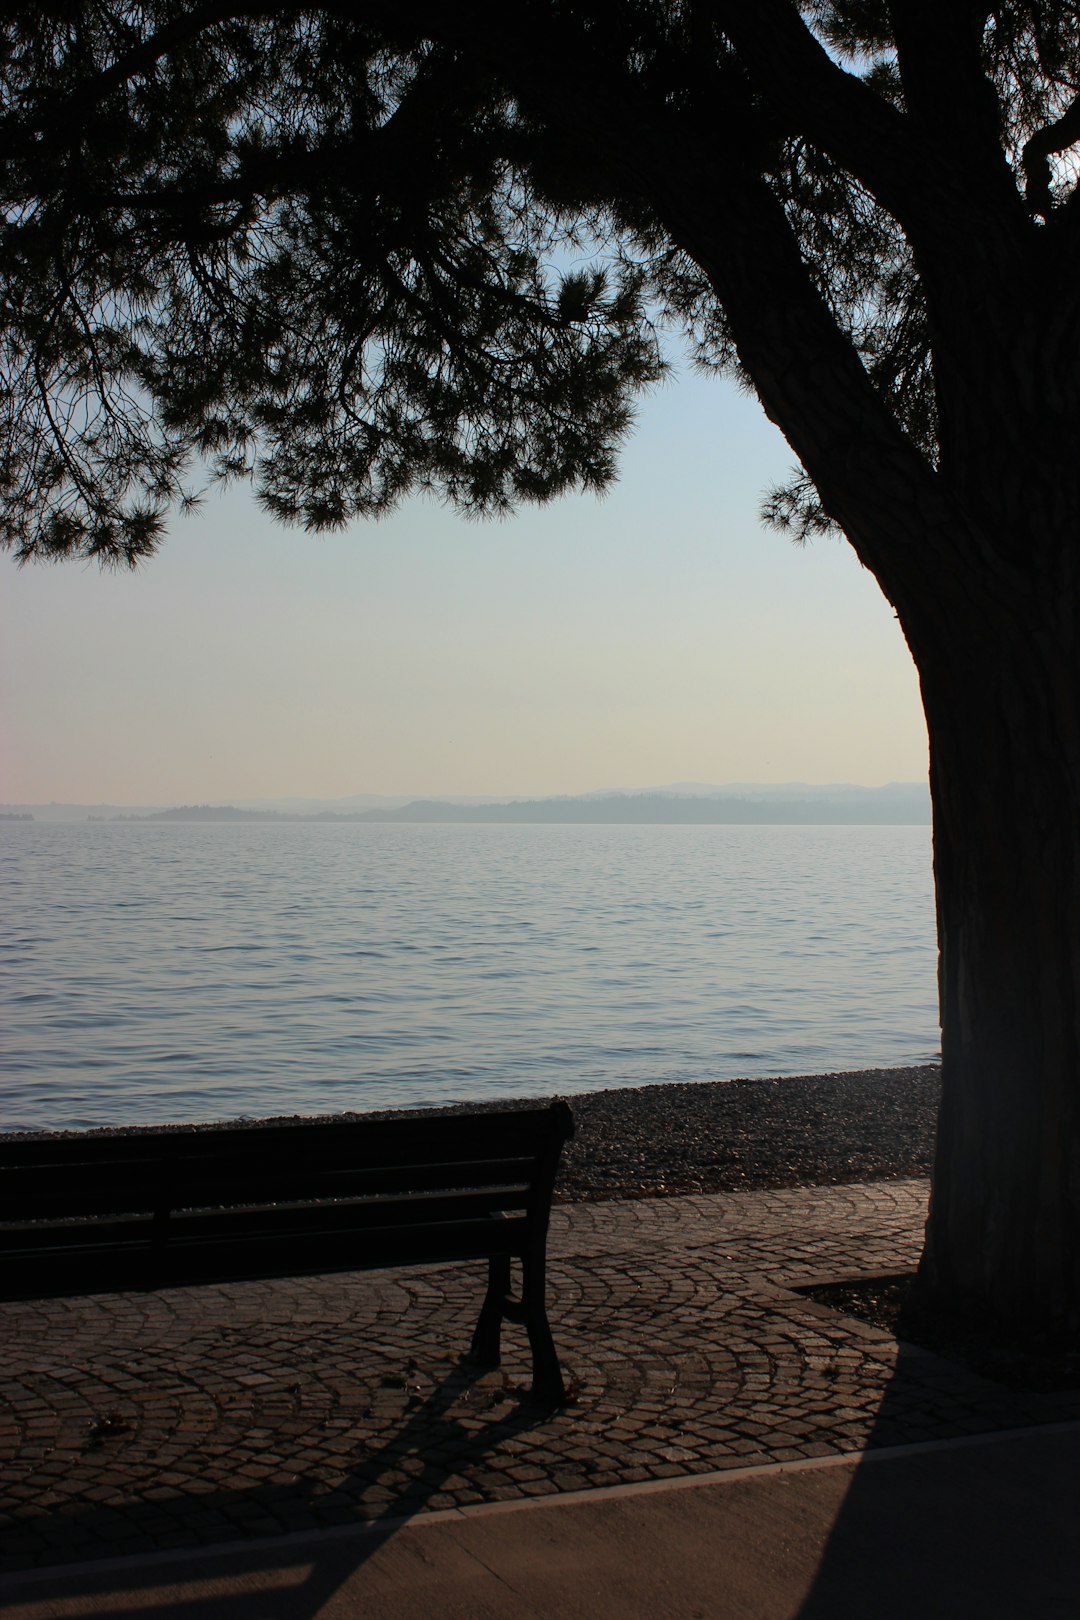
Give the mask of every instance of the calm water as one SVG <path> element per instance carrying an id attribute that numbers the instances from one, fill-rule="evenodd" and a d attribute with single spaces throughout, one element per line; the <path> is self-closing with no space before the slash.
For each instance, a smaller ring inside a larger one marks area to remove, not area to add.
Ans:
<path id="1" fill-rule="evenodd" d="M 928 827 L 216 825 L 212 824 L 0 824 L 2 1057 L 0 1126 L 20 1128 L 223 1118 L 587 1091 L 619 1085 L 827 1071 L 931 1061 L 938 1055 L 930 836 Z"/>

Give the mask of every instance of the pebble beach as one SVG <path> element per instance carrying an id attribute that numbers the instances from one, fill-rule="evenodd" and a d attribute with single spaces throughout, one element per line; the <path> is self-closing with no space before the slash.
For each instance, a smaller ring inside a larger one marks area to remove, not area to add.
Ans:
<path id="1" fill-rule="evenodd" d="M 821 1075 L 684 1084 L 669 1083 L 591 1093 L 568 1098 L 576 1120 L 576 1134 L 565 1150 L 555 1196 L 564 1202 L 794 1186 L 824 1186 L 929 1175 L 940 1090 L 939 1064 Z"/>

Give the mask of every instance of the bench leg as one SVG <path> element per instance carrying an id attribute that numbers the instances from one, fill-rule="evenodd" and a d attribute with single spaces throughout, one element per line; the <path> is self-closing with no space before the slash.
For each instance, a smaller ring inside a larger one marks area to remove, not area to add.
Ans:
<path id="1" fill-rule="evenodd" d="M 510 1291 L 511 1271 L 510 1256 L 490 1257 L 488 1288 L 473 1337 L 469 1358 L 475 1364 L 485 1367 L 497 1367 L 501 1358 L 500 1346 L 501 1328 L 505 1306 Z"/>
<path id="2" fill-rule="evenodd" d="M 566 1391 L 546 1312 L 545 1297 L 545 1267 L 543 1257 L 527 1257 L 523 1261 L 523 1302 L 525 1320 L 533 1361 L 532 1400 L 547 1406 L 565 1404 Z"/>

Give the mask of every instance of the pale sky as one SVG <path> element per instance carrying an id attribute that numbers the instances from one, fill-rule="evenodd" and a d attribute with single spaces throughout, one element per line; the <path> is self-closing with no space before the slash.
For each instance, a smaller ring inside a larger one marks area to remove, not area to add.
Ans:
<path id="1" fill-rule="evenodd" d="M 160 555 L 129 577 L 74 565 L 18 569 L 1 559 L 0 656 L 4 726 L 0 802 L 163 804 L 369 793 L 535 795 L 653 786 L 677 781 L 854 782 L 926 779 L 926 735 L 913 666 L 890 607 L 844 542 L 827 538 L 802 549 L 758 523 L 760 494 L 784 477 L 793 457 L 756 404 L 722 381 L 684 375 L 647 399 L 623 454 L 621 481 L 604 500 L 575 496 L 502 522 L 471 523 L 418 499 L 390 519 L 319 538 L 272 523 L 246 491 L 210 495 L 196 517 L 176 520 Z"/>

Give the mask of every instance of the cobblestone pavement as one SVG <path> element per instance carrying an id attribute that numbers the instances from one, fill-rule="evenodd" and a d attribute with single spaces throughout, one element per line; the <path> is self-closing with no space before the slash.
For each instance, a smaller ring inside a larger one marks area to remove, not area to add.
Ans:
<path id="1" fill-rule="evenodd" d="M 552 1217 L 549 1314 L 575 1400 L 555 1415 L 530 1408 L 522 1392 L 530 1367 L 521 1331 L 504 1330 L 504 1368 L 478 1377 L 460 1365 L 483 1290 L 483 1266 L 450 1266 L 0 1307 L 0 1570 L 231 1540 L 467 1504 L 711 1471 L 1080 1417 L 1080 1394 L 1018 1394 L 802 1298 L 794 1289 L 809 1282 L 909 1270 L 920 1248 L 927 1184 L 907 1182 L 559 1206 Z"/>

